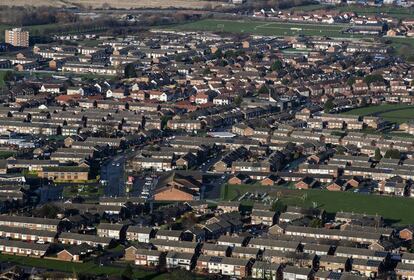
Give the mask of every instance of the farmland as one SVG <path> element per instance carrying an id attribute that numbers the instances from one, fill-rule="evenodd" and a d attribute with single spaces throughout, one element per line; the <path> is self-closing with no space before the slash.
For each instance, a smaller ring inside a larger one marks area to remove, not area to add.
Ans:
<path id="1" fill-rule="evenodd" d="M 289 189 L 285 187 L 272 188 L 255 185 L 229 185 L 227 191 L 223 190 L 222 194 L 225 200 L 234 200 L 240 195 L 248 191 L 253 193 L 258 192 L 268 192 L 270 196 L 279 198 L 284 204 L 308 207 L 316 206 L 324 209 L 329 213 L 334 213 L 340 211 L 347 211 L 351 212 L 382 215 L 389 222 L 395 224 L 410 224 L 414 223 L 414 216 L 411 214 L 414 210 L 413 198 L 392 197 L 388 197 L 376 195 L 369 195 L 350 192 L 332 192 L 324 190 L 301 190 Z"/>
<path id="2" fill-rule="evenodd" d="M 207 19 L 173 26 L 170 29 L 188 31 L 208 31 L 219 32 L 242 33 L 271 36 L 296 36 L 300 35 L 317 36 L 344 37 L 348 37 L 351 35 L 342 33 L 348 28 L 348 25 L 338 25 L 316 24 L 293 23 L 275 22 L 255 20 L 229 20 Z"/>
<path id="3" fill-rule="evenodd" d="M 410 105 L 398 104 L 386 104 L 382 105 L 378 105 L 361 108 L 354 109 L 347 112 L 344 114 L 366 116 L 370 115 L 375 116 L 379 116 L 391 122 L 401 123 L 414 120 L 414 116 L 413 109 L 414 111 L 414 106 Z"/>

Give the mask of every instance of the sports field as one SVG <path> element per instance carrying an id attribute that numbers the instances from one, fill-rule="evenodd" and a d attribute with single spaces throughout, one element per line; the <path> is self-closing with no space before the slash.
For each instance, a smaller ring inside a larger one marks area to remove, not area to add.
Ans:
<path id="1" fill-rule="evenodd" d="M 295 23 L 290 23 L 274 22 L 255 20 L 229 20 L 207 19 L 199 21 L 171 26 L 169 29 L 191 31 L 206 31 L 219 32 L 240 33 L 244 33 L 269 36 L 296 36 L 300 35 L 315 36 L 344 37 L 350 38 L 350 34 L 343 33 L 348 27 L 348 25 L 313 24 Z"/>
<path id="2" fill-rule="evenodd" d="M 361 108 L 354 109 L 344 113 L 349 115 L 370 116 L 378 116 L 383 118 L 391 122 L 399 123 L 403 123 L 409 121 L 414 121 L 414 106 L 410 105 L 400 104 L 386 104 L 382 105 L 378 105 Z"/>
<path id="3" fill-rule="evenodd" d="M 299 190 L 280 187 L 271 189 L 267 187 L 255 185 L 229 185 L 226 190 L 222 190 L 223 200 L 233 200 L 246 192 L 268 192 L 271 197 L 277 197 L 286 205 L 293 205 L 307 207 L 311 207 L 316 206 L 324 209 L 329 213 L 334 213 L 340 211 L 371 214 L 373 215 L 377 214 L 382 216 L 386 219 L 388 223 L 405 225 L 414 223 L 414 202 L 413 198 L 393 197 L 388 197 L 370 194 L 362 194 L 350 192 L 332 192 L 324 190 Z M 223 189 L 227 188 L 223 185 Z"/>

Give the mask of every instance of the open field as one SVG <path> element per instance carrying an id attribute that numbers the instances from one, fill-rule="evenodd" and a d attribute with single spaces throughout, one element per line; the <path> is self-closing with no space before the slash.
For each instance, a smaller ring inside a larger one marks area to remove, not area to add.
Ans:
<path id="1" fill-rule="evenodd" d="M 353 115 L 367 116 L 370 115 L 375 116 L 379 116 L 391 122 L 401 123 L 414 120 L 414 106 L 410 105 L 400 104 L 386 104 L 382 105 L 377 105 L 354 109 L 344 113 L 352 116 Z"/>
<path id="2" fill-rule="evenodd" d="M 170 29 L 178 30 L 199 31 L 205 31 L 237 33 L 244 33 L 271 36 L 296 36 L 300 35 L 317 36 L 344 37 L 350 37 L 350 34 L 346 34 L 342 33 L 349 25 L 337 25 L 317 24 L 291 23 L 275 22 L 255 20 L 228 20 L 206 19 L 194 22 L 171 26 Z"/>
<path id="3" fill-rule="evenodd" d="M 403 57 L 409 61 L 407 62 L 414 62 L 414 38 L 403 38 L 387 37 L 386 39 L 391 42 L 391 46 L 395 49 L 395 53 L 400 56 Z"/>
<path id="4" fill-rule="evenodd" d="M 54 0 L 0 0 L 0 5 L 13 6 L 41 6 L 60 7 L 66 7 L 71 6 L 64 2 L 68 2 L 70 1 Z"/>
<path id="5" fill-rule="evenodd" d="M 411 8 L 392 6 L 383 6 L 379 7 L 360 5 L 344 5 L 338 6 L 318 4 L 314 4 L 312 5 L 299 6 L 287 9 L 293 11 L 303 11 L 328 10 L 333 10 L 341 12 L 356 12 L 360 15 L 372 16 L 375 15 L 384 14 L 400 19 L 413 17 L 412 16 L 414 13 L 414 9 L 412 6 Z"/>
<path id="6" fill-rule="evenodd" d="M 308 207 L 312 207 L 314 203 L 319 207 L 324 209 L 329 213 L 334 213 L 340 211 L 347 211 L 351 212 L 382 215 L 389 223 L 405 225 L 414 223 L 414 216 L 412 214 L 414 210 L 414 202 L 413 198 L 394 197 L 388 197 L 376 195 L 361 194 L 350 192 L 332 192 L 324 190 L 303 190 L 289 189 L 285 187 L 272 188 L 254 185 L 229 185 L 227 190 L 222 192 L 224 200 L 234 200 L 240 195 L 248 191 L 253 193 L 257 192 L 268 192 L 270 196 L 279 198 L 284 204 Z"/>
<path id="7" fill-rule="evenodd" d="M 73 7 L 75 6 L 95 9 L 104 8 L 129 9 L 152 8 L 172 8 L 201 9 L 207 6 L 212 7 L 220 6 L 224 3 L 217 1 L 195 0 L 172 0 L 168 1 L 164 0 L 97 0 L 3 0 L 0 1 L 2 5 L 19 6 L 42 6 L 65 7 Z"/>
<path id="8" fill-rule="evenodd" d="M 48 259 L 34 258 L 22 256 L 16 256 L 12 255 L 0 254 L 0 261 L 3 262 L 9 261 L 19 265 L 30 266 L 41 268 L 45 268 L 63 272 L 72 273 L 77 273 L 97 275 L 113 275 L 120 276 L 124 269 L 123 267 L 105 266 L 100 266 L 91 262 L 81 263 L 74 263 Z M 134 270 L 134 276 L 140 279 L 153 279 L 153 277 L 156 277 L 156 273 L 151 271 L 138 270 Z"/>
<path id="9" fill-rule="evenodd" d="M 401 19 L 404 18 L 411 18 L 414 13 L 414 9 L 412 6 L 411 8 L 392 6 L 388 6 L 376 7 L 372 6 L 352 5 L 345 5 L 343 6 L 336 7 L 333 9 L 343 12 L 356 12 L 361 15 L 369 15 L 386 14 L 393 17 Z"/>
<path id="10" fill-rule="evenodd" d="M 117 279 L 121 276 L 125 269 L 125 267 L 108 265 L 100 266 L 91 262 L 81 263 L 61 261 L 41 258 L 35 258 L 23 256 L 0 254 L 0 262 L 10 262 L 18 265 L 32 267 L 42 268 L 73 274 L 94 275 L 113 276 Z M 171 279 L 169 273 L 163 272 L 158 272 L 149 270 L 137 269 L 133 266 L 134 279 L 149 280 L 166 280 Z M 194 275 L 194 280 L 202 280 L 207 278 L 199 275 Z"/>

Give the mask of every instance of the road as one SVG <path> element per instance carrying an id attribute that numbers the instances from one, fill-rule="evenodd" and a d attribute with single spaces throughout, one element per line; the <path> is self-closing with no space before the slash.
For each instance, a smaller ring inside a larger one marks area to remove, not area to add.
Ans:
<path id="1" fill-rule="evenodd" d="M 101 180 L 105 180 L 106 182 L 104 193 L 105 196 L 113 197 L 124 196 L 125 194 L 125 180 L 124 173 L 125 155 L 119 155 L 110 160 L 106 163 L 102 165 L 101 170 Z"/>

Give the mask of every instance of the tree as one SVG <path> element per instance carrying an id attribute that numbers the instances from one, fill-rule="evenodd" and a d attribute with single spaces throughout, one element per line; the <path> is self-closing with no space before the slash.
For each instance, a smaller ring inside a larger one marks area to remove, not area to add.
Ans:
<path id="1" fill-rule="evenodd" d="M 324 225 L 323 224 L 322 220 L 318 218 L 314 218 L 314 220 L 313 218 L 309 224 L 309 227 L 316 228 L 320 228 Z"/>
<path id="2" fill-rule="evenodd" d="M 203 75 L 210 75 L 211 73 L 211 72 L 210 68 L 205 68 L 203 71 Z"/>
<path id="3" fill-rule="evenodd" d="M 266 85 L 262 85 L 258 91 L 258 94 L 265 94 L 269 93 L 269 89 Z"/>
<path id="4" fill-rule="evenodd" d="M 243 98 L 241 96 L 237 96 L 234 101 L 234 103 L 238 106 L 240 106 L 243 101 Z"/>
<path id="5" fill-rule="evenodd" d="M 6 71 L 6 73 L 4 75 L 3 80 L 5 81 L 9 81 L 13 80 L 14 76 L 12 71 Z"/>
<path id="6" fill-rule="evenodd" d="M 283 69 L 283 65 L 281 61 L 279 60 L 277 60 L 272 64 L 271 69 L 273 71 L 274 71 L 278 72 L 282 70 Z"/>
<path id="7" fill-rule="evenodd" d="M 350 77 L 347 81 L 347 85 L 349 86 L 353 86 L 351 85 L 355 84 L 356 79 L 354 78 L 356 77 Z"/>
<path id="8" fill-rule="evenodd" d="M 333 99 L 331 98 L 329 98 L 324 105 L 324 111 L 325 113 L 329 113 L 334 107 Z"/>
<path id="9" fill-rule="evenodd" d="M 271 210 L 277 213 L 280 213 L 286 209 L 286 205 L 284 205 L 281 201 L 277 200 L 279 201 L 274 202 L 271 207 Z"/>
<path id="10" fill-rule="evenodd" d="M 346 148 L 343 146 L 339 145 L 334 149 L 336 149 L 336 153 L 340 155 L 344 155 L 346 151 Z"/>
<path id="11" fill-rule="evenodd" d="M 132 78 L 137 77 L 137 74 L 135 68 L 133 64 L 130 63 L 126 65 L 124 70 L 124 74 L 125 78 Z"/>
<path id="12" fill-rule="evenodd" d="M 400 159 L 401 157 L 400 151 L 397 149 L 390 149 L 388 150 L 387 150 L 384 156 L 384 158 L 396 159 Z"/>
<path id="13" fill-rule="evenodd" d="M 371 74 L 373 75 L 368 75 L 364 78 L 364 82 L 369 85 L 372 83 L 376 82 L 380 82 L 384 80 L 382 76 L 383 75 L 377 74 Z"/>
<path id="14" fill-rule="evenodd" d="M 378 147 L 375 151 L 374 159 L 377 161 L 380 161 L 382 158 L 381 152 L 379 148 Z"/>
<path id="15" fill-rule="evenodd" d="M 121 278 L 124 280 L 132 280 L 134 279 L 134 275 L 132 267 L 130 264 L 128 264 L 122 273 Z"/>
<path id="16" fill-rule="evenodd" d="M 53 204 L 46 204 L 41 207 L 41 208 L 34 210 L 34 212 L 33 214 L 38 217 L 47 218 L 53 219 L 57 217 L 57 216 L 61 211 L 61 209 L 57 206 Z"/>

